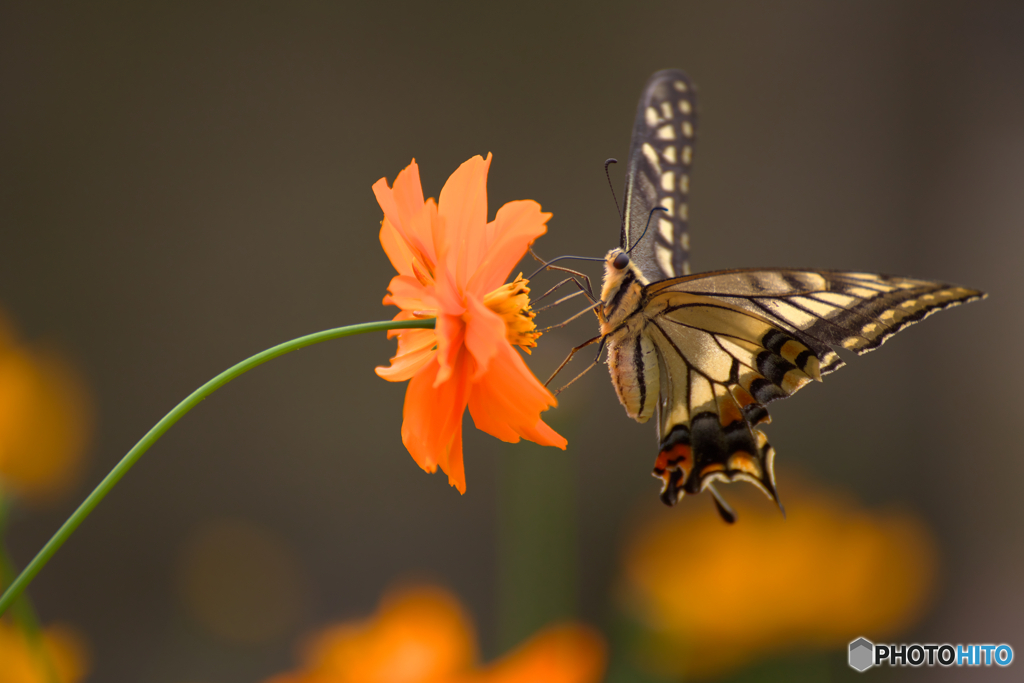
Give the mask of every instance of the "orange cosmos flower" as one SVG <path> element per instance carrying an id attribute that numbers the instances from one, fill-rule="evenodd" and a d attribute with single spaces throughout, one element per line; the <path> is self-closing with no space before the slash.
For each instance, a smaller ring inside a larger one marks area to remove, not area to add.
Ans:
<path id="1" fill-rule="evenodd" d="M 375 615 L 369 619 L 349 621 L 328 626 L 305 643 L 302 657 L 305 663 L 300 670 L 272 678 L 268 683 L 421 683 L 442 679 L 456 672 L 470 669 L 476 657 L 476 642 L 471 623 L 458 600 L 440 587 L 420 586 L 393 591 L 383 599 Z"/>
<path id="2" fill-rule="evenodd" d="M 843 650 L 848 643 L 864 633 L 878 639 L 894 638 L 921 616 L 929 601 L 938 563 L 934 538 L 919 517 L 907 512 L 865 510 L 840 492 L 791 481 L 787 485 L 788 520 L 751 491 L 729 491 L 743 507 L 736 525 L 726 527 L 709 504 L 649 520 L 631 541 L 627 554 L 621 594 L 623 605 L 643 634 L 634 653 L 639 666 L 670 678 L 703 679 L 722 675 L 755 661 L 790 651 L 824 649 Z"/>
<path id="3" fill-rule="evenodd" d="M 85 386 L 77 371 L 57 353 L 43 348 L 33 348 L 18 342 L 12 329 L 0 311 L 0 495 L 9 492 L 24 501 L 45 503 L 54 500 L 72 488 L 81 469 L 91 426 L 91 406 Z"/>
<path id="4" fill-rule="evenodd" d="M 539 444 L 565 448 L 568 442 L 540 419 L 541 412 L 557 404 L 553 396 L 532 374 L 512 345 L 529 352 L 540 333 L 535 330 L 529 305 L 527 281 L 520 276 L 512 283 L 502 284 L 536 238 L 545 233 L 550 214 L 542 212 L 538 203 L 528 200 L 509 202 L 498 210 L 494 221 L 487 222 L 486 178 L 491 159 L 490 153 L 486 160 L 477 155 L 461 165 L 445 184 L 438 202 L 423 197 L 417 164 L 413 160 L 389 188 L 384 177 L 372 186 L 384 214 L 380 235 L 381 244 L 398 273 L 392 280 L 384 303 L 402 309 L 393 319 L 436 318 L 436 329 L 392 331 L 388 337 L 398 337 L 398 350 L 389 367 L 378 367 L 375 372 L 388 381 L 410 380 L 404 404 L 402 441 L 421 468 L 433 473 L 439 465 L 448 475 L 450 484 L 466 492 L 462 448 L 462 419 L 467 406 L 478 429 L 511 443 L 523 437 Z"/>
<path id="5" fill-rule="evenodd" d="M 0 619 L 0 683 L 76 683 L 83 679 L 88 669 L 88 654 L 80 636 L 69 627 L 57 625 L 48 627 L 42 632 L 39 642 L 32 641 L 9 621 Z"/>
<path id="6" fill-rule="evenodd" d="M 303 655 L 304 663 L 299 670 L 273 677 L 266 683 L 599 683 L 605 667 L 605 645 L 600 635 L 584 624 L 566 623 L 543 629 L 512 652 L 490 665 L 476 665 L 476 640 L 472 625 L 458 599 L 446 590 L 435 586 L 418 586 L 392 591 L 383 599 L 377 613 L 369 619 L 346 622 L 327 627 L 306 644 Z"/>

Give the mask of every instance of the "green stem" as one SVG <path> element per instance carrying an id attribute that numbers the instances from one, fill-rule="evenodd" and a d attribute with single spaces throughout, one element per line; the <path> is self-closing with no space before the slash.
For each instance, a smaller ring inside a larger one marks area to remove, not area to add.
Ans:
<path id="1" fill-rule="evenodd" d="M 177 421 L 199 403 L 219 388 L 246 372 L 272 359 L 292 351 L 320 342 L 362 333 L 395 329 L 434 328 L 434 318 L 423 320 L 389 321 L 359 324 L 323 331 L 305 336 L 274 346 L 239 363 L 221 373 L 197 389 L 160 420 L 119 462 L 53 536 L 0 597 L 0 616 L 2 616 L 49 560 L 99 503 L 147 450 Z"/>

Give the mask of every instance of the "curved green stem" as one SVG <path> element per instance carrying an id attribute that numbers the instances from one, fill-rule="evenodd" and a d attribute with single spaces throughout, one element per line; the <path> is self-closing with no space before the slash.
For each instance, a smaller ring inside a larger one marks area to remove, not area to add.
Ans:
<path id="1" fill-rule="evenodd" d="M 24 569 L 0 598 L 0 616 L 2 616 L 54 554 L 100 502 L 145 452 L 177 421 L 199 403 L 219 388 L 246 372 L 272 359 L 292 351 L 320 342 L 362 333 L 395 329 L 434 328 L 434 318 L 424 320 L 392 321 L 358 324 L 324 331 L 297 338 L 270 348 L 239 363 L 221 373 L 197 389 L 160 420 L 122 459 L 100 483 Z"/>

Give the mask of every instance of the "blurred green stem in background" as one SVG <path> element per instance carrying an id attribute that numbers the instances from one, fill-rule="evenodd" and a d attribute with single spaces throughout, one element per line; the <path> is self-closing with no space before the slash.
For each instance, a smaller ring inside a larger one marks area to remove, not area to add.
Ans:
<path id="1" fill-rule="evenodd" d="M 577 617 L 578 576 L 577 459 L 568 454 L 523 441 L 505 449 L 498 463 L 498 605 L 497 652 L 508 652 L 545 626 Z M 548 424 L 572 441 L 571 432 L 576 420 L 563 409 L 552 414 Z"/>
<path id="2" fill-rule="evenodd" d="M 120 461 L 67 520 L 0 597 L 0 616 L 2 616 L 67 539 L 144 453 L 174 424 L 200 402 L 219 388 L 248 371 L 268 361 L 292 351 L 321 342 L 368 332 L 384 331 L 393 329 L 434 328 L 435 320 L 388 321 L 360 324 L 327 330 L 297 338 L 270 348 L 235 365 L 221 373 L 197 389 L 160 420 Z"/>

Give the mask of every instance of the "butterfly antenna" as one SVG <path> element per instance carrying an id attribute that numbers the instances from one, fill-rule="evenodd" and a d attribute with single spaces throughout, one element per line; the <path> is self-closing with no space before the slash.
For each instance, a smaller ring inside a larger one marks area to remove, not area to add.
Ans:
<path id="1" fill-rule="evenodd" d="M 620 217 L 620 228 L 624 221 L 624 216 L 618 203 L 613 184 L 610 178 L 609 167 L 611 164 L 618 163 L 616 158 L 608 158 L 604 163 L 604 169 L 611 193 L 616 206 L 617 212 Z"/>
<path id="2" fill-rule="evenodd" d="M 708 488 L 712 494 L 718 512 L 724 521 L 729 524 L 735 523 L 737 516 L 732 507 L 728 504 L 717 490 L 713 484 L 709 484 Z"/>
<path id="3" fill-rule="evenodd" d="M 626 253 L 630 253 L 640 242 L 646 234 L 650 224 L 652 218 L 655 211 L 663 211 L 667 213 L 667 209 L 660 207 L 655 207 L 650 211 L 647 223 L 643 232 L 634 244 L 628 249 Z"/>

